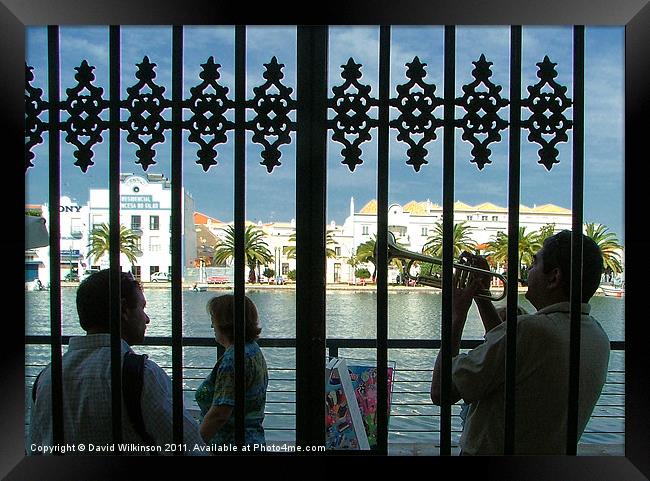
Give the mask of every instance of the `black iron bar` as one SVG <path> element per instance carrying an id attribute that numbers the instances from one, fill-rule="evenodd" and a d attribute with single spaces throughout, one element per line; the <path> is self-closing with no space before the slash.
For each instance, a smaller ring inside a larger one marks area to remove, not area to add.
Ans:
<path id="1" fill-rule="evenodd" d="M 246 169 L 245 165 L 246 159 L 245 151 L 246 133 L 245 127 L 246 99 L 246 27 L 240 25 L 235 27 L 235 132 L 234 205 L 235 242 L 234 281 L 235 308 L 234 317 L 235 401 L 235 442 L 237 446 L 243 446 L 245 439 L 244 423 L 245 419 L 245 371 L 244 357 L 245 341 L 245 271 L 246 267 L 244 238 L 245 232 L 245 208 L 246 198 L 245 193 Z"/>
<path id="2" fill-rule="evenodd" d="M 110 273 L 109 287 L 110 293 L 110 328 L 111 350 L 111 379 L 112 419 L 113 439 L 114 443 L 122 443 L 122 383 L 121 372 L 122 360 L 121 337 L 121 281 L 120 248 L 120 125 L 120 26 L 111 26 L 109 30 L 110 56 L 110 98 L 109 117 L 110 121 L 109 134 L 110 138 L 109 153 L 109 251 Z"/>
<path id="3" fill-rule="evenodd" d="M 379 108 L 377 198 L 377 234 L 376 241 L 378 253 L 387 253 L 388 221 L 389 154 L 389 108 L 390 86 L 390 47 L 391 31 L 389 26 L 380 26 L 379 87 Z M 377 349 L 377 453 L 386 455 L 388 451 L 388 356 L 387 349 L 388 327 L 388 291 L 387 274 L 388 262 L 387 255 L 377 255 Z"/>
<path id="4" fill-rule="evenodd" d="M 440 349 L 441 343 L 440 339 L 387 339 L 387 345 L 389 349 Z M 341 339 L 331 338 L 326 340 L 326 345 L 330 352 L 338 352 L 331 349 L 356 348 L 373 348 L 377 343 L 374 339 Z M 296 338 L 259 338 L 258 343 L 261 347 L 284 348 L 296 348 Z M 218 346 L 214 337 L 184 337 L 184 347 L 211 347 Z M 141 345 L 156 346 L 172 346 L 172 337 L 147 336 Z M 53 342 L 51 336 L 43 335 L 29 335 L 25 337 L 25 345 L 35 345 L 40 344 L 49 345 Z M 461 349 L 473 349 L 485 341 L 478 340 L 461 340 Z M 610 341 L 610 350 L 615 351 L 625 351 L 625 341 Z M 430 372 L 430 369 L 400 369 L 401 372 Z M 61 340 L 62 345 L 68 345 L 71 335 L 62 335 Z M 624 371 L 609 370 L 610 373 L 623 373 Z"/>
<path id="5" fill-rule="evenodd" d="M 328 32 L 327 27 L 308 27 L 298 26 L 297 31 L 297 97 L 296 192 L 296 273 L 296 442 L 298 446 L 323 445 L 325 441 L 325 412 L 324 391 L 325 346 L 326 232 L 326 202 L 327 86 Z"/>
<path id="6" fill-rule="evenodd" d="M 440 455 L 451 455 L 451 374 L 452 364 L 451 341 L 453 260 L 454 186 L 455 99 L 455 26 L 445 26 L 444 84 L 444 132 L 443 155 L 443 278 L 442 305 L 441 340 L 441 378 Z"/>
<path id="7" fill-rule="evenodd" d="M 571 320 L 570 337 L 570 362 L 567 431 L 567 442 L 566 451 L 568 455 L 577 455 L 578 432 L 579 381 L 580 365 L 580 335 L 582 284 L 582 236 L 583 214 L 584 178 L 584 26 L 574 26 L 573 103 L 573 143 L 572 192 L 572 233 L 571 260 L 570 315 Z"/>
<path id="8" fill-rule="evenodd" d="M 60 182 L 61 178 L 60 157 L 60 104 L 59 97 L 60 81 L 59 30 L 58 26 L 48 26 L 48 80 L 49 102 L 49 205 L 50 287 L 50 319 L 51 341 L 51 370 L 53 445 L 62 445 L 64 441 L 62 371 L 61 332 L 61 295 L 60 272 Z"/>
<path id="9" fill-rule="evenodd" d="M 510 275 L 507 289 L 507 306 L 506 314 L 507 318 L 505 380 L 505 415 L 504 438 L 504 455 L 514 454 L 515 444 L 515 418 L 516 406 L 515 401 L 517 318 L 518 289 L 519 243 L 520 185 L 521 111 L 521 69 L 522 47 L 522 26 L 511 26 L 510 57 L 510 110 L 508 188 L 508 263 Z"/>
<path id="10" fill-rule="evenodd" d="M 183 94 L 183 26 L 173 26 L 172 31 L 172 111 L 171 134 L 171 153 L 172 189 L 171 236 L 172 280 L 171 293 L 172 315 L 172 362 L 173 442 L 178 445 L 183 442 L 183 330 L 182 305 L 182 288 L 183 266 L 182 260 L 183 206 L 183 171 L 182 120 L 183 106 L 182 102 Z M 177 450 L 175 454 L 180 455 L 184 454 L 182 450 Z M 185 231 L 186 236 L 194 233 Z"/>

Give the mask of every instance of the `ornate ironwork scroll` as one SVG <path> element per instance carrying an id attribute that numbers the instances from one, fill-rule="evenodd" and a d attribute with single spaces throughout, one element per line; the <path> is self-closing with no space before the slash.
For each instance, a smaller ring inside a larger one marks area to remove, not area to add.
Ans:
<path id="1" fill-rule="evenodd" d="M 538 163 L 543 164 L 549 172 L 553 165 L 560 162 L 556 159 L 559 153 L 555 146 L 560 142 L 568 141 L 567 131 L 572 128 L 573 122 L 564 115 L 564 111 L 572 105 L 572 101 L 566 97 L 567 87 L 561 85 L 554 81 L 558 74 L 555 68 L 557 64 L 552 62 L 546 55 L 543 61 L 536 64 L 538 68 L 537 76 L 541 79 L 536 85 L 528 87 L 529 97 L 522 100 L 522 106 L 528 108 L 532 113 L 530 117 L 522 122 L 522 127 L 529 130 L 528 140 L 543 146 L 538 151 L 539 159 Z"/>
<path id="2" fill-rule="evenodd" d="M 172 107 L 172 102 L 164 97 L 165 88 L 155 83 L 155 65 L 145 56 L 135 72 L 137 83 L 127 89 L 127 99 L 103 99 L 103 89 L 94 85 L 94 68 L 85 59 L 75 70 L 76 85 L 66 90 L 68 96 L 55 107 L 68 114 L 57 128 L 66 133 L 65 141 L 75 146 L 75 164 L 84 172 L 93 164 L 93 147 L 103 141 L 102 135 L 109 125 L 101 116 L 112 102 L 117 102 L 120 108 L 128 111 L 128 118 L 119 125 L 127 134 L 127 141 L 136 145 L 136 162 L 146 171 L 155 161 L 155 145 L 165 141 L 165 132 L 172 124 L 163 117 L 164 110 Z M 396 87 L 397 96 L 387 101 L 399 114 L 388 125 L 399 132 L 396 139 L 407 144 L 407 162 L 417 173 L 427 162 L 428 144 L 437 138 L 436 130 L 443 126 L 444 120 L 436 117 L 435 112 L 445 101 L 436 95 L 436 85 L 426 82 L 426 65 L 416 56 L 406 66 L 407 82 Z M 217 163 L 217 146 L 228 142 L 228 132 L 235 129 L 234 121 L 228 120 L 228 112 L 235 109 L 235 102 L 228 97 L 229 89 L 219 84 L 221 66 L 210 56 L 199 73 L 200 83 L 190 89 L 190 98 L 180 100 L 174 107 L 188 109 L 192 114 L 181 126 L 189 132 L 189 141 L 198 145 L 196 162 L 206 172 Z M 297 130 L 291 117 L 298 103 L 292 97 L 293 89 L 283 84 L 285 66 L 273 56 L 263 72 L 264 83 L 253 89 L 253 98 L 245 100 L 245 107 L 254 111 L 254 117 L 244 125 L 252 134 L 252 141 L 263 146 L 261 163 L 270 174 L 280 164 L 281 146 L 291 143 L 291 133 Z M 501 132 L 510 125 L 498 112 L 510 103 L 501 96 L 502 87 L 492 82 L 492 63 L 482 55 L 473 64 L 473 81 L 462 87 L 463 95 L 455 99 L 455 105 L 464 110 L 463 117 L 453 120 L 455 126 L 463 130 L 462 138 L 472 144 L 471 161 L 481 170 L 490 163 L 491 145 L 502 140 Z M 342 162 L 353 172 L 362 162 L 362 144 L 371 140 L 371 129 L 378 127 L 378 119 L 370 116 L 370 110 L 379 106 L 379 101 L 371 96 L 371 86 L 362 82 L 362 66 L 350 58 L 341 68 L 342 84 L 332 88 L 333 97 L 327 99 L 327 107 L 335 113 L 327 124 L 332 131 L 332 140 L 341 144 Z M 556 65 L 546 56 L 537 64 L 539 83 L 528 87 L 528 97 L 521 101 L 521 106 L 530 110 L 531 115 L 521 122 L 521 127 L 528 130 L 528 141 L 539 144 L 539 163 L 549 170 L 559 162 L 557 144 L 568 141 L 568 132 L 574 124 L 565 114 L 573 103 L 567 96 L 567 87 L 558 84 Z M 34 165 L 33 147 L 43 142 L 43 133 L 49 130 L 51 123 L 40 118 L 50 106 L 41 89 L 34 87 L 34 69 L 25 64 L 25 171 Z"/>
<path id="3" fill-rule="evenodd" d="M 360 69 L 362 64 L 356 64 L 351 57 L 346 65 L 340 66 L 343 70 L 341 77 L 346 81 L 340 86 L 332 88 L 335 97 L 328 99 L 328 107 L 333 109 L 337 115 L 329 121 L 329 128 L 335 131 L 331 139 L 345 145 L 341 152 L 344 159 L 342 163 L 347 165 L 352 172 L 356 167 L 364 162 L 361 158 L 362 151 L 360 147 L 362 143 L 371 140 L 370 129 L 377 126 L 378 122 L 367 114 L 370 108 L 377 105 L 377 101 L 369 96 L 371 88 L 369 85 L 364 85 L 359 82 L 362 76 Z M 354 137 L 351 142 L 348 137 Z"/>
<path id="4" fill-rule="evenodd" d="M 103 89 L 91 84 L 96 79 L 93 71 L 95 67 L 89 65 L 84 59 L 79 67 L 75 67 L 76 73 L 77 86 L 66 90 L 68 97 L 62 104 L 62 109 L 68 112 L 69 118 L 64 124 L 64 129 L 67 133 L 66 141 L 78 148 L 74 153 L 76 160 L 74 164 L 79 167 L 85 173 L 89 167 L 94 164 L 92 160 L 94 154 L 92 148 L 95 144 L 102 142 L 102 132 L 105 128 L 105 124 L 100 116 L 104 108 L 104 102 L 102 98 Z M 84 91 L 89 92 L 84 95 Z"/>
<path id="5" fill-rule="evenodd" d="M 193 114 L 187 123 L 187 127 L 190 132 L 189 141 L 199 144 L 197 164 L 201 165 L 206 173 L 211 166 L 218 164 L 216 160 L 217 155 L 216 146 L 227 141 L 227 131 L 234 129 L 234 123 L 228 120 L 224 115 L 235 103 L 227 98 L 228 88 L 218 84 L 220 64 L 216 64 L 212 55 L 205 64 L 201 64 L 203 69 L 199 76 L 203 81 L 198 85 L 190 89 L 191 95 L 187 105 Z"/>
<path id="6" fill-rule="evenodd" d="M 436 128 L 443 126 L 443 120 L 435 117 L 434 110 L 445 103 L 443 99 L 435 96 L 436 85 L 424 82 L 424 78 L 427 74 L 425 69 L 426 63 L 422 63 L 416 55 L 411 63 L 407 63 L 406 75 L 410 80 L 405 84 L 397 86 L 398 97 L 391 100 L 391 106 L 396 107 L 400 113 L 399 117 L 391 121 L 389 125 L 399 131 L 397 139 L 410 145 L 407 151 L 408 159 L 406 163 L 412 166 L 417 173 L 423 164 L 427 164 L 426 156 L 429 152 L 425 147 L 428 142 L 436 139 Z"/>
<path id="7" fill-rule="evenodd" d="M 462 139 L 470 142 L 473 147 L 471 151 L 472 157 L 471 162 L 476 164 L 480 171 L 485 165 L 492 162 L 489 158 L 491 153 L 490 144 L 501 140 L 500 131 L 506 129 L 509 123 L 498 115 L 499 110 L 508 105 L 508 101 L 500 96 L 502 87 L 494 84 L 490 79 L 492 75 L 491 66 L 493 62 L 488 62 L 482 53 L 478 61 L 472 62 L 475 67 L 472 72 L 475 81 L 462 87 L 464 95 L 456 99 L 456 104 L 468 112 L 457 122 L 463 130 Z"/>
<path id="8" fill-rule="evenodd" d="M 33 147 L 42 143 L 42 135 L 47 129 L 47 125 L 39 118 L 42 113 L 48 109 L 48 103 L 42 99 L 43 90 L 30 85 L 34 81 L 33 67 L 25 66 L 25 76 L 26 80 L 25 85 L 25 171 L 34 165 L 32 161 L 36 155 L 31 151 Z"/>
<path id="9" fill-rule="evenodd" d="M 128 96 L 125 103 L 125 108 L 129 110 L 130 115 L 126 123 L 126 128 L 129 133 L 127 137 L 128 141 L 134 143 L 140 147 L 136 152 L 138 159 L 136 163 L 141 165 L 145 171 L 152 165 L 156 163 L 154 159 L 155 153 L 153 146 L 164 141 L 165 121 L 162 114 L 168 103 L 163 97 L 164 87 L 158 85 L 153 81 L 156 75 L 154 71 L 156 64 L 150 62 L 146 55 L 142 63 L 136 64 L 138 68 L 136 75 L 140 82 L 127 89 Z M 146 92 L 147 88 L 150 92 Z"/>
<path id="10" fill-rule="evenodd" d="M 247 123 L 247 127 L 254 132 L 252 140 L 264 146 L 261 156 L 264 160 L 259 163 L 267 168 L 267 172 L 271 173 L 274 167 L 281 165 L 278 158 L 282 157 L 279 146 L 291 143 L 290 132 L 295 129 L 295 124 L 289 119 L 289 114 L 295 107 L 295 101 L 291 98 L 292 88 L 283 85 L 281 81 L 284 76 L 282 72 L 283 64 L 279 64 L 275 55 L 268 64 L 264 64 L 266 70 L 262 76 L 267 80 L 264 84 L 253 89 L 254 97 L 247 105 L 255 110 L 256 115 L 253 120 Z M 269 138 L 273 139 L 272 143 Z"/>

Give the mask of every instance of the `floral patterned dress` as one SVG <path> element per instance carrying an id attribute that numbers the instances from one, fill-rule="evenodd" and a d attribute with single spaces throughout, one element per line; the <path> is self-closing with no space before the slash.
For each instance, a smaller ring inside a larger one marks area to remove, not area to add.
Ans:
<path id="1" fill-rule="evenodd" d="M 262 352 L 255 341 L 245 344 L 245 443 L 250 446 L 257 444 L 261 445 L 265 444 L 265 438 L 263 424 L 267 389 L 268 385 L 268 371 L 265 359 Z M 202 383 L 196 391 L 195 399 L 201 411 L 201 422 L 211 406 L 226 405 L 235 407 L 234 360 L 234 345 L 230 345 L 226 350 L 224 354 L 217 362 L 211 373 Z M 232 415 L 208 443 L 214 445 L 234 445 L 234 428 L 235 410 Z"/>

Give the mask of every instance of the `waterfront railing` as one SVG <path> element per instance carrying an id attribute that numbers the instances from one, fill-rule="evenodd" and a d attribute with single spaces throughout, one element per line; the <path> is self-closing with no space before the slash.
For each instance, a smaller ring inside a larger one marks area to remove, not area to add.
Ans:
<path id="1" fill-rule="evenodd" d="M 431 403 L 429 392 L 432 368 L 419 368 L 398 363 L 394 375 L 388 428 L 389 454 L 410 455 L 437 455 L 440 447 L 440 408 Z M 624 455 L 624 416 L 625 404 L 624 381 L 625 373 L 623 369 L 615 368 L 610 360 L 606 383 L 578 447 L 578 454 L 591 455 Z M 290 445 L 296 442 L 296 374 L 295 363 L 281 364 L 269 362 L 269 385 L 264 424 L 269 444 L 286 443 Z M 183 390 L 185 407 L 198 419 L 199 412 L 194 401 L 194 391 L 209 373 L 213 365 L 183 366 Z M 376 341 L 372 339 L 345 339 L 331 338 L 326 341 L 328 356 L 335 357 L 365 358 L 366 354 L 354 354 L 374 347 Z M 389 359 L 391 349 L 430 351 L 434 357 L 441 344 L 440 339 L 388 339 Z M 461 432 L 460 403 L 452 405 L 451 424 L 451 442 L 452 452 L 457 452 Z M 296 349 L 296 338 L 261 338 L 258 342 L 263 349 Z M 182 340 L 185 349 L 219 348 L 212 337 L 189 337 Z M 31 388 L 35 378 L 45 364 L 26 364 L 25 393 L 26 406 L 29 407 Z M 172 347 L 171 337 L 148 337 L 142 345 L 156 347 Z M 50 345 L 49 336 L 26 336 L 26 345 Z M 461 350 L 471 349 L 480 344 L 482 340 L 462 340 Z M 612 341 L 610 345 L 613 353 L 625 351 L 625 341 Z M 172 366 L 162 363 L 162 367 L 172 376 Z M 62 343 L 67 345 L 71 336 L 63 336 Z M 29 423 L 29 412 L 26 413 L 26 428 Z M 145 346 L 137 351 L 147 351 Z"/>

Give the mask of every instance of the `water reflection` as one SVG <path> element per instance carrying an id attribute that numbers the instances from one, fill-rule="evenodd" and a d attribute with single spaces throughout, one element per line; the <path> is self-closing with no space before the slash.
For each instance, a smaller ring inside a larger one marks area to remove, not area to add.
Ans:
<path id="1" fill-rule="evenodd" d="M 416 349 L 389 349 L 388 358 L 397 363 L 391 410 L 389 442 L 409 442 L 434 444 L 438 442 L 439 408 L 431 405 L 428 394 L 431 371 L 437 351 Z M 276 441 L 295 440 L 295 371 L 295 348 L 263 348 L 270 370 L 270 378 L 267 411 L 277 413 L 266 417 L 265 424 L 269 439 Z M 405 339 L 440 339 L 442 295 L 435 291 L 390 291 L 388 297 L 389 337 Z M 326 295 L 327 337 L 332 338 L 374 338 L 376 334 L 376 292 L 330 291 Z M 624 351 L 611 353 L 607 382 L 594 413 L 588 425 L 582 442 L 623 444 L 624 422 Z M 296 337 L 295 290 L 258 290 L 246 292 L 258 307 L 263 337 Z M 183 347 L 183 381 L 185 406 L 195 408 L 194 391 L 216 361 L 216 349 L 212 347 L 187 347 Z M 213 333 L 205 306 L 211 296 L 225 292 L 187 292 L 183 293 L 183 332 L 185 337 L 212 337 Z M 151 319 L 147 332 L 147 336 L 171 336 L 171 289 L 145 288 L 147 311 Z M 600 321 L 611 340 L 624 340 L 624 299 L 596 297 L 591 302 L 593 315 Z M 31 291 L 26 293 L 25 321 L 27 335 L 48 335 L 50 331 L 49 312 L 49 291 Z M 62 291 L 63 335 L 84 335 L 78 323 L 75 301 L 76 288 L 64 287 Z M 28 387 L 44 364 L 50 361 L 50 346 L 31 345 L 26 348 L 26 374 Z M 135 349 L 146 353 L 171 375 L 171 348 L 163 346 L 148 346 Z M 474 305 L 470 310 L 464 338 L 482 338 L 484 332 Z M 360 359 L 377 359 L 375 349 L 340 349 L 339 356 Z M 457 442 L 459 434 L 458 406 L 452 406 L 452 442 Z M 518 300 L 529 313 L 534 310 L 521 294 Z M 29 408 L 26 395 L 26 413 Z"/>
<path id="2" fill-rule="evenodd" d="M 407 339 L 439 339 L 441 335 L 441 320 L 442 298 L 439 291 L 389 291 L 388 302 L 389 337 Z M 376 338 L 376 293 L 372 291 L 363 292 L 329 290 L 326 296 L 326 333 L 329 338 Z M 294 290 L 250 290 L 247 294 L 258 307 L 263 337 L 295 337 L 296 313 L 295 306 L 296 298 Z M 183 296 L 183 334 L 190 337 L 211 337 L 213 333 L 205 306 L 211 297 L 220 293 L 216 291 L 202 292 L 186 291 Z M 146 333 L 150 336 L 171 336 L 171 289 L 145 288 L 147 312 L 152 320 Z M 601 323 L 611 340 L 624 340 L 624 299 L 596 296 L 591 301 L 592 313 Z M 26 293 L 26 334 L 48 335 L 50 330 L 49 313 L 49 291 L 31 291 Z M 62 288 L 63 335 L 78 335 L 83 334 L 78 322 L 75 302 L 76 288 Z M 464 335 L 465 339 L 481 339 L 484 331 L 474 304 L 469 313 Z M 533 308 L 521 293 L 519 303 L 529 312 L 534 312 Z"/>

